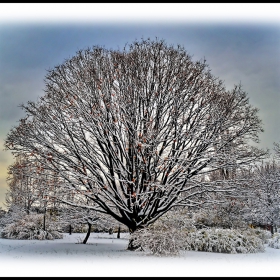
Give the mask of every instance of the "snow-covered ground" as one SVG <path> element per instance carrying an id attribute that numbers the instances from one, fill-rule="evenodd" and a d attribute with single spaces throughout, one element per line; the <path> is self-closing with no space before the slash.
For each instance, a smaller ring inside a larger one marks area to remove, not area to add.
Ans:
<path id="1" fill-rule="evenodd" d="M 174 257 L 158 257 L 147 255 L 142 252 L 133 252 L 126 250 L 128 242 L 128 234 L 122 233 L 120 239 L 117 239 L 116 234 L 110 235 L 107 233 L 92 233 L 86 245 L 80 243 L 86 234 L 73 233 L 72 235 L 64 234 L 64 239 L 50 240 L 20 240 L 0 239 L 0 277 L 8 276 L 47 276 L 51 277 L 60 276 L 70 276 L 74 277 L 83 276 L 166 276 L 248 276 L 280 276 L 280 249 L 274 249 L 266 246 L 265 252 L 261 253 L 247 254 L 228 254 L 190 251 L 182 252 L 180 256 Z"/>

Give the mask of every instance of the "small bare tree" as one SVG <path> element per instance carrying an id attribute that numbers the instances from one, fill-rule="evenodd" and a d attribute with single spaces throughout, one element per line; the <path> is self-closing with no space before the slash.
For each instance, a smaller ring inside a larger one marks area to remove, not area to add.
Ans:
<path id="1" fill-rule="evenodd" d="M 31 211 L 43 212 L 47 208 L 54 211 L 58 208 L 60 203 L 58 199 L 60 196 L 58 192 L 62 190 L 63 183 L 59 176 L 51 171 L 43 167 L 41 163 L 32 156 L 24 154 L 18 154 L 15 160 L 15 163 L 9 166 L 8 171 L 8 176 L 7 180 L 9 188 L 6 194 L 6 205 L 9 209 L 13 205 L 17 206 L 28 214 Z"/>
<path id="2" fill-rule="evenodd" d="M 277 160 L 280 160 L 280 143 L 274 143 L 274 145 L 273 149 L 275 153 L 275 156 Z"/>
<path id="3" fill-rule="evenodd" d="M 214 170 L 228 169 L 247 165 L 262 157 L 265 152 L 249 145 L 248 140 L 258 142 L 258 135 L 262 130 L 261 122 L 257 114 L 258 110 L 250 105 L 246 94 L 239 85 L 230 91 L 225 89 L 223 82 L 213 76 L 205 62 L 193 62 L 182 46 L 169 46 L 163 41 L 152 41 L 148 39 L 134 42 L 122 51 L 107 50 L 98 46 L 82 51 L 78 51 L 76 55 L 47 73 L 45 95 L 36 102 L 29 102 L 21 107 L 28 113 L 18 126 L 11 130 L 6 139 L 6 148 L 15 152 L 35 156 L 40 163 L 56 173 L 67 182 L 65 190 L 69 193 L 74 192 L 78 200 L 73 202 L 65 195 L 63 201 L 75 207 L 82 207 L 110 215 L 133 232 L 138 228 L 152 223 L 174 206 L 194 206 L 205 202 L 200 199 L 202 194 L 219 191 L 225 191 L 228 187 L 211 182 L 196 180 L 200 174 L 206 175 Z M 93 205 L 86 205 L 87 200 L 93 201 Z"/>
<path id="4" fill-rule="evenodd" d="M 252 173 L 252 184 L 250 190 L 251 190 L 250 197 L 248 202 L 248 206 L 247 213 L 245 213 L 246 220 L 251 220 L 255 224 L 266 225 L 270 226 L 271 233 L 273 234 L 275 228 L 279 227 L 280 223 L 280 166 L 274 161 L 264 163 L 260 166 L 255 167 Z"/>
<path id="5" fill-rule="evenodd" d="M 43 178 L 39 177 L 31 176 L 34 170 L 34 167 L 28 159 L 22 154 L 17 156 L 14 163 L 8 167 L 8 175 L 7 180 L 9 188 L 6 194 L 6 206 L 9 208 L 13 206 L 16 206 L 23 211 L 28 214 L 30 213 L 32 207 L 39 201 L 38 199 L 40 195 L 40 184 Z"/>

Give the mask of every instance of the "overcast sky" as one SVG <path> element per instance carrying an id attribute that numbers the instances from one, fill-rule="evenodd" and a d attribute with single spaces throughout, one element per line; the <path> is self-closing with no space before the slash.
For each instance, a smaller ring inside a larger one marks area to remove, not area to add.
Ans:
<path id="1" fill-rule="evenodd" d="M 12 127 L 17 125 L 20 118 L 24 116 L 23 111 L 17 106 L 30 100 L 35 101 L 38 97 L 43 95 L 44 79 L 47 70 L 63 62 L 74 55 L 78 50 L 97 45 L 110 49 L 122 48 L 126 44 L 140 38 L 163 39 L 169 44 L 182 44 L 189 54 L 193 55 L 193 60 L 199 60 L 205 58 L 213 74 L 223 80 L 227 88 L 232 89 L 234 84 L 242 84 L 249 97 L 250 103 L 260 109 L 259 115 L 263 121 L 264 133 L 260 135 L 260 142 L 259 147 L 272 149 L 274 142 L 280 142 L 279 110 L 280 100 L 280 4 L 94 4 L 0 4 L 0 161 L 0 208 L 5 200 L 7 168 L 13 161 L 11 153 L 3 150 L 3 144 L 7 134 Z"/>

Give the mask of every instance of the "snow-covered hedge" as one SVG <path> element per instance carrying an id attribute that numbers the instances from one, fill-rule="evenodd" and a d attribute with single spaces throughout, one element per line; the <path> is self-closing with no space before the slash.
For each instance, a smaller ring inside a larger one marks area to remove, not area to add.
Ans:
<path id="1" fill-rule="evenodd" d="M 272 238 L 268 241 L 268 246 L 272 248 L 279 249 L 280 249 L 280 235 L 279 233 L 275 233 Z"/>
<path id="2" fill-rule="evenodd" d="M 23 218 L 6 225 L 1 232 L 1 238 L 18 239 L 40 239 L 38 240 L 48 239 L 50 240 L 63 238 L 63 235 L 54 229 L 52 229 L 50 225 L 43 231 L 43 214 L 32 214 L 28 215 L 25 215 Z"/>
<path id="3" fill-rule="evenodd" d="M 196 230 L 192 229 L 190 230 L 174 228 L 167 225 L 160 225 L 158 223 L 145 228 L 137 230 L 130 236 L 134 247 L 138 247 L 138 250 L 142 250 L 149 253 L 160 256 L 163 255 L 178 255 L 181 250 L 190 250 L 225 253 L 249 253 L 264 252 L 264 241 L 252 230 L 246 231 L 242 231 L 234 229 L 226 229 L 212 228 Z"/>
<path id="4" fill-rule="evenodd" d="M 232 253 L 250 253 L 263 252 L 264 248 L 263 241 L 259 238 L 253 232 L 241 231 L 234 229 L 228 229 L 211 228 L 207 229 L 203 229 L 191 232 L 185 237 L 183 249 L 188 250 L 205 251 L 209 252 Z"/>
<path id="5" fill-rule="evenodd" d="M 268 242 L 268 241 L 272 236 L 271 232 L 267 230 L 261 229 L 260 228 L 252 229 L 249 228 L 246 232 L 249 234 L 257 235 L 257 237 L 259 237 L 266 245 Z"/>

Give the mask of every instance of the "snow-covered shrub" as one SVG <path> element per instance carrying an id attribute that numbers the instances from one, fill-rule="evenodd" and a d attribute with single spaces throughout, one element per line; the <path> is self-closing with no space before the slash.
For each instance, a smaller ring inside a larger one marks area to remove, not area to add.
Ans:
<path id="1" fill-rule="evenodd" d="M 26 214 L 26 212 L 21 208 L 15 205 L 12 205 L 6 213 L 0 219 L 0 227 L 5 227 L 5 226 L 23 218 Z"/>
<path id="2" fill-rule="evenodd" d="M 259 237 L 266 245 L 268 242 L 268 241 L 272 236 L 271 232 L 270 231 L 258 228 L 254 229 L 249 228 L 249 229 L 246 230 L 247 234 L 251 235 L 249 234 L 257 235 L 257 237 Z"/>
<path id="3" fill-rule="evenodd" d="M 228 229 L 211 228 L 207 229 L 203 229 L 191 232 L 186 236 L 184 243 L 183 249 L 187 250 L 204 251 L 210 252 L 231 253 L 253 253 L 260 252 L 264 251 L 263 241 L 258 237 L 252 233 L 248 234 L 246 231 L 242 232 L 238 230 L 232 229 Z"/>
<path id="4" fill-rule="evenodd" d="M 195 230 L 191 219 L 188 219 L 174 211 L 172 211 L 159 219 L 154 223 L 144 228 L 138 230 L 131 234 L 130 239 L 134 247 L 139 249 L 135 250 L 140 250 L 159 256 L 174 255 L 178 255 L 181 248 L 183 240 L 188 233 Z"/>
<path id="5" fill-rule="evenodd" d="M 139 248 L 136 250 L 141 250 L 158 256 L 167 255 L 178 255 L 180 250 L 181 245 L 180 243 L 181 239 L 180 235 L 180 231 L 173 228 L 169 228 L 163 225 L 162 227 L 154 226 L 153 225 L 148 227 L 141 229 L 136 230 L 135 232 L 131 234 L 131 239 L 135 248 Z"/>
<path id="6" fill-rule="evenodd" d="M 40 239 L 38 240 L 48 239 L 50 240 L 63 238 L 63 235 L 57 231 L 50 225 L 47 226 L 45 231 L 43 228 L 43 214 L 29 214 L 31 215 L 26 215 L 22 218 L 10 224 L 8 224 L 3 228 L 1 233 L 1 237 L 5 238 L 14 239 Z"/>
<path id="7" fill-rule="evenodd" d="M 279 249 L 280 249 L 280 235 L 279 233 L 275 233 L 272 238 L 268 241 L 268 246 L 272 248 Z"/>

